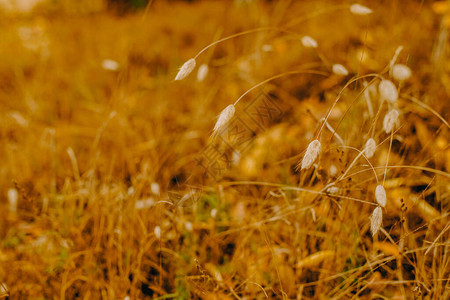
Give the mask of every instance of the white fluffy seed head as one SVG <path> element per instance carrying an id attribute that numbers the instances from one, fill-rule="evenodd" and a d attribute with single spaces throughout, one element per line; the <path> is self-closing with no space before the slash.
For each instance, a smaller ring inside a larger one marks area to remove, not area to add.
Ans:
<path id="1" fill-rule="evenodd" d="M 370 229 L 373 237 L 378 232 L 381 227 L 383 217 L 382 216 L 382 210 L 380 206 L 377 206 L 373 212 L 370 218 Z"/>
<path id="2" fill-rule="evenodd" d="M 207 64 L 201 64 L 199 68 L 197 74 L 197 80 L 200 82 L 202 82 L 206 77 L 208 73 L 209 69 Z"/>
<path id="3" fill-rule="evenodd" d="M 261 50 L 265 52 L 269 52 L 273 51 L 273 46 L 269 44 L 264 44 L 263 46 L 262 44 Z"/>
<path id="4" fill-rule="evenodd" d="M 150 198 L 139 200 L 138 199 L 135 203 L 135 209 L 140 210 L 147 209 L 151 207 L 155 204 L 155 200 L 154 199 L 150 197 Z"/>
<path id="5" fill-rule="evenodd" d="M 119 68 L 119 63 L 113 60 L 110 59 L 106 59 L 102 61 L 102 68 L 109 71 L 117 71 Z"/>
<path id="6" fill-rule="evenodd" d="M 341 194 L 341 190 L 337 187 L 336 186 L 332 186 L 326 189 L 327 193 L 334 195 L 338 195 Z"/>
<path id="7" fill-rule="evenodd" d="M 160 185 L 158 183 L 154 182 L 152 184 L 151 182 L 150 188 L 152 193 L 156 195 L 160 195 Z"/>
<path id="8" fill-rule="evenodd" d="M 304 156 L 301 162 L 301 169 L 307 169 L 311 167 L 318 156 L 321 150 L 321 142 L 316 139 L 315 138 L 308 146 Z"/>
<path id="9" fill-rule="evenodd" d="M 333 177 L 338 173 L 338 167 L 337 169 L 336 165 L 332 164 L 329 169 L 329 174 L 332 178 Z"/>
<path id="10" fill-rule="evenodd" d="M 367 158 L 372 158 L 375 152 L 376 148 L 376 143 L 374 139 L 373 138 L 369 138 L 366 143 L 363 151 Z"/>
<path id="11" fill-rule="evenodd" d="M 159 226 L 155 226 L 154 231 L 155 237 L 158 239 L 162 238 L 161 237 L 161 227 Z"/>
<path id="12" fill-rule="evenodd" d="M 388 112 L 384 118 L 383 123 L 383 129 L 386 133 L 390 133 L 394 128 L 397 122 L 399 117 L 399 113 L 396 109 L 392 109 L 392 110 Z"/>
<path id="13" fill-rule="evenodd" d="M 344 76 L 348 75 L 348 70 L 341 64 L 335 64 L 332 66 L 332 70 L 334 74 Z"/>
<path id="14" fill-rule="evenodd" d="M 8 190 L 7 195 L 8 199 L 9 207 L 10 212 L 14 213 L 17 211 L 18 201 L 19 195 L 17 189 L 13 188 L 12 188 Z"/>
<path id="15" fill-rule="evenodd" d="M 180 69 L 175 78 L 175 80 L 181 80 L 185 78 L 192 72 L 196 65 L 196 62 L 194 58 L 190 59 L 186 62 L 183 65 Z"/>
<path id="16" fill-rule="evenodd" d="M 0 283 L 0 294 L 2 297 L 3 298 L 4 296 L 9 296 L 9 291 L 8 287 L 5 283 L 1 282 Z M 7 298 L 9 297 L 5 297 Z"/>
<path id="17" fill-rule="evenodd" d="M 185 225 L 185 229 L 190 232 L 194 231 L 193 230 L 193 224 L 191 222 L 187 221 L 184 225 Z"/>
<path id="18" fill-rule="evenodd" d="M 356 3 L 350 6 L 350 11 L 352 14 L 359 15 L 367 15 L 372 13 L 372 11 L 371 9 L 367 7 Z"/>
<path id="19" fill-rule="evenodd" d="M 227 126 L 230 120 L 231 120 L 235 113 L 235 108 L 234 104 L 230 104 L 222 111 L 218 118 L 213 130 L 213 137 L 214 137 L 220 134 Z"/>
<path id="20" fill-rule="evenodd" d="M 378 184 L 375 190 L 375 198 L 377 202 L 381 207 L 385 207 L 387 201 L 386 192 L 383 186 Z"/>
<path id="21" fill-rule="evenodd" d="M 303 36 L 301 40 L 302 43 L 304 47 L 311 48 L 317 48 L 318 44 L 316 40 L 309 36 Z"/>
<path id="22" fill-rule="evenodd" d="M 408 66 L 401 64 L 395 64 L 392 68 L 392 76 L 395 80 L 399 81 L 403 81 L 408 79 L 410 78 L 412 73 L 410 68 Z"/>
<path id="23" fill-rule="evenodd" d="M 396 86 L 389 80 L 382 80 L 379 85 L 379 92 L 381 100 L 386 100 L 390 102 L 390 103 L 394 103 L 397 101 L 398 97 L 398 92 Z"/>

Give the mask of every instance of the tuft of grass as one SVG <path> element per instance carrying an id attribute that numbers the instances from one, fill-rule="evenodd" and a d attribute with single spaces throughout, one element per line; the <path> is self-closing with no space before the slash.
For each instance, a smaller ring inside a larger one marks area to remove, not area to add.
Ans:
<path id="1" fill-rule="evenodd" d="M 7 8 L 0 10 L 0 153 L 0 299 L 340 299 L 355 298 L 448 299 L 449 257 L 448 253 L 450 196 L 449 91 L 447 4 L 410 1 L 339 3 L 321 1 L 130 1 L 145 10 L 110 11 L 105 0 L 88 1 L 41 1 L 36 7 L 25 10 Z M 197 76 L 190 76 L 198 64 Z"/>

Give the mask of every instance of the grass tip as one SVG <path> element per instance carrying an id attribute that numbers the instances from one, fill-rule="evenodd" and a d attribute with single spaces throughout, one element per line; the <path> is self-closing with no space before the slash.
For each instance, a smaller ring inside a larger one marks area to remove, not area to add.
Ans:
<path id="1" fill-rule="evenodd" d="M 193 57 L 192 59 L 190 59 L 186 62 L 183 65 L 180 69 L 175 78 L 175 80 L 182 80 L 185 78 L 192 72 L 196 65 L 196 61 Z"/>
<path id="2" fill-rule="evenodd" d="M 314 162 L 317 158 L 321 150 L 321 144 L 319 140 L 315 139 L 308 146 L 304 156 L 300 164 L 298 165 L 301 165 L 301 170 L 310 168 L 313 164 Z"/>
<path id="3" fill-rule="evenodd" d="M 334 74 L 343 76 L 347 76 L 348 75 L 348 71 L 347 68 L 340 64 L 334 64 L 332 68 Z"/>
<path id="4" fill-rule="evenodd" d="M 383 123 L 383 129 L 386 133 L 390 133 L 394 128 L 396 123 L 397 123 L 399 117 L 399 113 L 398 110 L 394 109 L 393 109 L 389 111 L 384 118 Z"/>
<path id="5" fill-rule="evenodd" d="M 154 231 L 155 237 L 158 239 L 162 238 L 161 237 L 161 227 L 159 226 L 155 226 Z"/>
<path id="6" fill-rule="evenodd" d="M 394 103 L 397 101 L 398 97 L 398 92 L 396 87 L 392 81 L 388 80 L 382 80 L 379 84 L 379 92 L 381 100 L 386 100 L 390 102 L 390 103 Z"/>
<path id="7" fill-rule="evenodd" d="M 370 229 L 373 237 L 374 236 L 378 233 L 378 232 L 381 227 L 382 223 L 382 210 L 380 206 L 377 206 L 374 210 L 370 218 Z"/>
<path id="8" fill-rule="evenodd" d="M 221 112 L 215 125 L 213 131 L 213 137 L 217 136 L 218 135 L 225 129 L 229 122 L 231 120 L 235 113 L 235 108 L 234 104 L 230 104 Z"/>
<path id="9" fill-rule="evenodd" d="M 303 36 L 301 40 L 303 46 L 307 48 L 317 48 L 318 46 L 318 45 L 317 41 L 312 38 L 313 37 L 307 36 Z"/>
<path id="10" fill-rule="evenodd" d="M 18 193 L 17 189 L 13 188 L 12 188 L 8 190 L 7 195 L 9 206 L 9 211 L 13 213 L 17 212 L 19 194 Z"/>
<path id="11" fill-rule="evenodd" d="M 412 73 L 411 69 L 407 66 L 402 64 L 395 64 L 392 69 L 392 76 L 395 80 L 400 81 L 404 81 L 410 78 Z"/>
<path id="12" fill-rule="evenodd" d="M 372 10 L 369 8 L 360 4 L 356 3 L 350 6 L 350 11 L 352 14 L 359 15 L 367 15 L 372 13 Z"/>
<path id="13" fill-rule="evenodd" d="M 384 208 L 386 204 L 387 201 L 386 192 L 383 186 L 378 184 L 375 190 L 375 198 L 377 202 L 380 206 Z"/>
<path id="14" fill-rule="evenodd" d="M 335 64 L 332 66 L 332 70 L 334 74 L 342 76 L 347 76 L 349 72 L 348 71 L 342 64 Z"/>
<path id="15" fill-rule="evenodd" d="M 374 139 L 373 138 L 369 138 L 366 143 L 363 151 L 367 158 L 372 158 L 375 152 L 376 148 L 376 143 Z"/>

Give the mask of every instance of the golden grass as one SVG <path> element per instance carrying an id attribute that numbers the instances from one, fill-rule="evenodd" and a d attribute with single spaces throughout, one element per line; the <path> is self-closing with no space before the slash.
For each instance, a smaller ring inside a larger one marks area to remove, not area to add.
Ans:
<path id="1" fill-rule="evenodd" d="M 364 16 L 350 14 L 347 1 L 203 1 L 191 3 L 154 1 L 147 9 L 118 17 L 95 0 L 94 10 L 84 1 L 77 6 L 65 1 L 56 1 L 24 14 L 0 12 L 0 206 L 0 298 L 17 299 L 253 299 L 446 299 L 450 297 L 449 215 L 450 193 L 450 149 L 449 145 L 450 73 L 447 32 L 449 5 L 415 1 L 366 1 L 373 13 Z M 411 78 L 400 83 L 393 81 L 399 91 L 396 103 L 380 102 L 376 90 L 381 75 L 388 80 L 390 62 L 399 46 L 404 47 L 395 61 L 411 68 Z M 214 140 L 210 138 L 218 113 L 239 98 L 233 123 L 246 134 L 244 143 L 234 138 L 231 129 Z M 209 72 L 203 82 L 196 81 L 196 69 L 183 81 L 173 81 L 180 66 L 211 42 L 247 30 L 252 32 L 219 42 L 196 57 L 197 66 L 207 63 Z M 379 183 L 385 188 L 387 199 L 380 231 L 372 238 L 369 218 L 376 207 L 375 190 Z M 320 138 L 321 152 L 310 169 L 295 170 L 311 140 Z M 383 117 L 394 107 L 401 115 L 391 134 L 383 131 Z M 264 121 L 252 114 L 262 100 L 269 101 L 273 115 Z M 364 157 L 364 146 L 371 137 L 377 144 L 372 158 Z M 317 42 L 317 48 L 304 48 L 301 38 L 308 35 Z M 101 68 L 105 59 L 117 61 L 118 71 Z M 340 64 L 350 73 L 333 74 L 333 65 Z M 363 95 L 371 97 L 372 117 Z M 219 174 L 211 164 L 226 168 Z M 221 154 L 209 162 L 210 153 Z M 17 193 L 17 210 L 13 203 Z"/>

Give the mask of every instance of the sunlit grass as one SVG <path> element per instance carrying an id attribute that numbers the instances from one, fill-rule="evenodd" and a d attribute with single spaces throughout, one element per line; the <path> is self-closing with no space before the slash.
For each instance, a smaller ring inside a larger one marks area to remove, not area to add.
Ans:
<path id="1" fill-rule="evenodd" d="M 30 12 L 0 12 L 0 155 L 2 163 L 0 170 L 0 299 L 91 299 L 349 299 L 353 298 L 444 299 L 449 297 L 450 258 L 448 253 L 450 184 L 448 39 L 441 40 L 448 28 L 446 4 L 417 3 L 413 1 L 363 2 L 373 10 L 352 15 L 349 2 L 325 1 L 201 1 L 192 3 L 155 1 L 148 7 L 119 14 L 100 1 L 74 3 L 58 1 L 40 4 Z M 320 149 L 302 166 L 310 142 L 320 140 Z M 411 75 L 390 70 L 398 46 L 396 63 L 410 67 Z M 234 113 L 214 129 L 222 110 L 234 103 Z M 379 205 L 383 222 L 371 232 L 371 216 Z M 180 66 L 195 56 L 196 65 L 176 80 Z M 395 109 L 400 113 L 389 125 L 383 125 L 386 114 Z M 386 189 L 386 204 L 374 193 L 379 185 Z M 263 104 L 272 108 L 271 114 L 262 119 Z M 366 142 L 372 138 L 376 148 L 367 151 Z M 237 139 L 234 130 L 243 130 L 244 141 Z M 208 66 L 206 74 L 196 75 L 202 65 Z M 379 89 L 380 79 L 391 81 Z M 132 7 L 142 6 L 141 1 L 134 1 Z"/>

